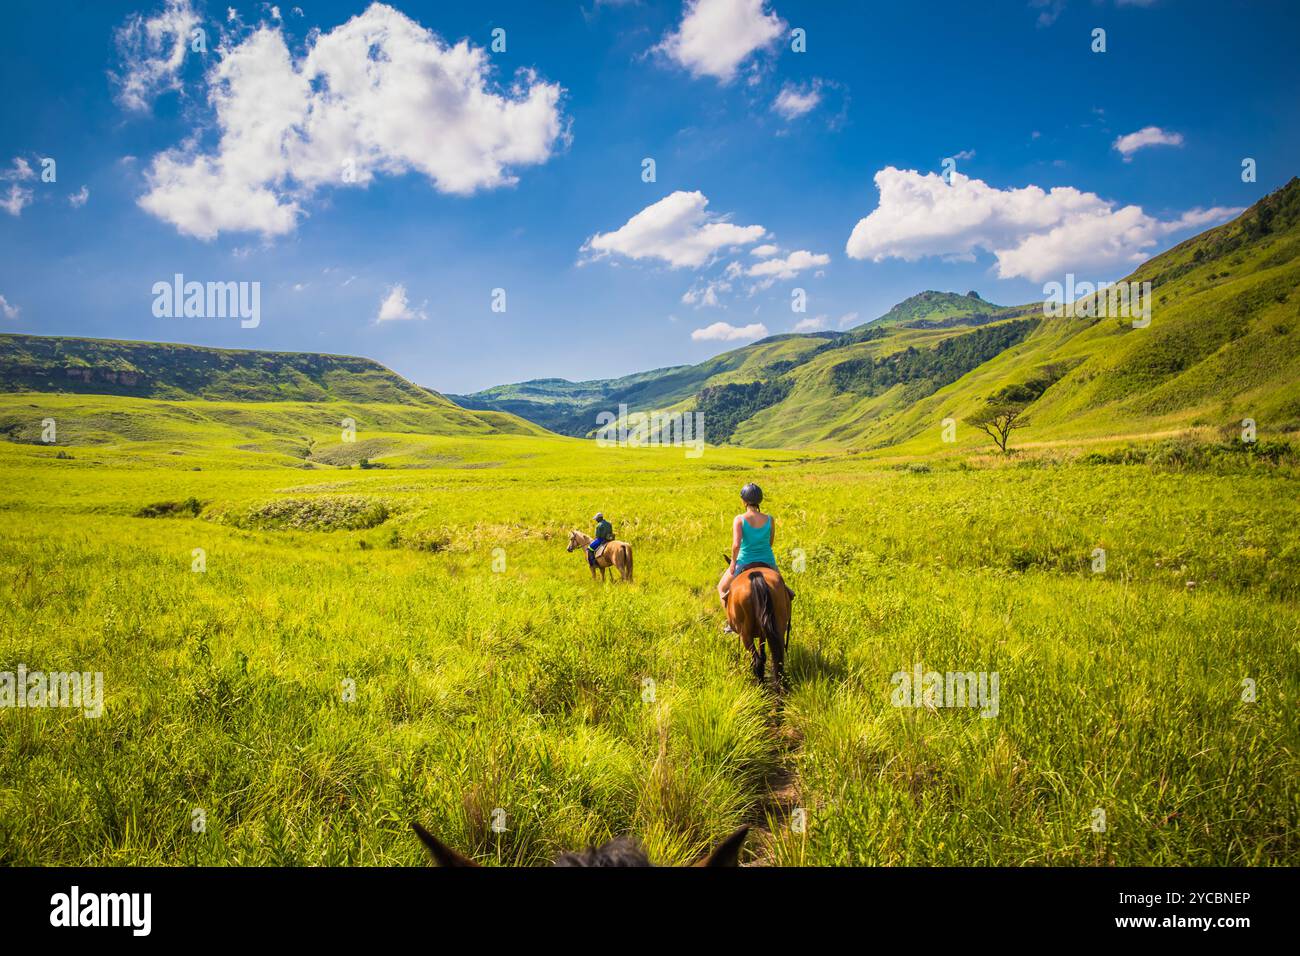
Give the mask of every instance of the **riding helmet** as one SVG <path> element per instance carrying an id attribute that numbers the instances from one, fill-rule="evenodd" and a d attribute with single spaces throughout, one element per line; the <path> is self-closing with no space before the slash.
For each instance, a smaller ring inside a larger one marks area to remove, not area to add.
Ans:
<path id="1" fill-rule="evenodd" d="M 597 512 L 593 520 L 603 520 L 604 518 L 603 512 Z"/>
<path id="2" fill-rule="evenodd" d="M 762 489 L 752 482 L 747 484 L 741 489 L 740 496 L 745 503 L 757 506 L 762 502 L 763 496 Z"/>

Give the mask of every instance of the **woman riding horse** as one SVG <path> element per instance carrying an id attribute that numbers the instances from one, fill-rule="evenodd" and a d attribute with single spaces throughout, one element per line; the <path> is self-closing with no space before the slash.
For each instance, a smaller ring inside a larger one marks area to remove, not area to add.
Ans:
<path id="1" fill-rule="evenodd" d="M 723 632 L 738 633 L 745 649 L 750 653 L 755 676 L 761 681 L 764 676 L 768 648 L 772 652 L 775 676 L 779 686 L 784 686 L 785 653 L 791 620 L 791 600 L 793 596 L 777 569 L 773 548 L 774 536 L 774 518 L 761 512 L 762 490 L 755 484 L 747 483 L 740 493 L 747 509 L 734 519 L 731 559 L 718 584 L 718 593 L 728 618 Z"/>
<path id="2" fill-rule="evenodd" d="M 759 510 L 763 497 L 762 489 L 751 481 L 743 487 L 740 494 L 747 510 L 734 518 L 732 529 L 733 535 L 731 561 L 719 581 L 717 589 L 724 612 L 727 605 L 727 596 L 731 583 L 737 575 L 749 567 L 760 566 L 777 570 L 773 547 L 775 535 L 774 518 Z"/>

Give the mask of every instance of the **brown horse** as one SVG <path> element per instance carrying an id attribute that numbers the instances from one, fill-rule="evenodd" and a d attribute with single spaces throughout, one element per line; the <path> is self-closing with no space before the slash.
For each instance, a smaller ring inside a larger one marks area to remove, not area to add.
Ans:
<path id="1" fill-rule="evenodd" d="M 726 609 L 731 630 L 740 635 L 743 646 L 751 655 L 754 676 L 761 682 L 765 676 L 767 648 L 771 648 L 774 675 L 779 686 L 785 686 L 784 664 L 791 622 L 792 595 L 778 571 L 770 568 L 753 568 L 740 572 L 731 583 L 727 592 Z M 730 556 L 723 556 L 730 563 Z"/>
<path id="2" fill-rule="evenodd" d="M 596 568 L 600 569 L 602 583 L 606 578 L 606 570 L 613 565 L 618 571 L 622 581 L 631 583 L 633 578 L 633 558 L 631 546 L 625 542 L 614 540 L 607 543 L 596 557 L 591 572 L 594 581 L 596 574 Z M 593 539 L 580 531 L 574 530 L 570 533 L 567 551 L 571 552 L 580 548 L 585 551 Z"/>
<path id="3" fill-rule="evenodd" d="M 567 852 L 556 858 L 551 865 L 557 867 L 645 867 L 654 866 L 636 839 L 624 836 L 612 839 L 601 846 L 578 852 Z M 739 858 L 749 827 L 744 825 L 728 837 L 709 854 L 693 865 L 699 867 L 734 867 L 739 865 Z M 478 867 L 478 863 L 442 843 L 417 822 L 412 822 L 412 826 L 433 859 L 442 867 Z"/>

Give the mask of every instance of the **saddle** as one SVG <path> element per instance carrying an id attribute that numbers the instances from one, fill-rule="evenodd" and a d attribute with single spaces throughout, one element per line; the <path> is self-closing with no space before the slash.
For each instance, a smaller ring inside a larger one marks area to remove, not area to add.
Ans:
<path id="1" fill-rule="evenodd" d="M 776 571 L 791 600 L 795 598 L 795 593 L 777 569 L 764 562 L 755 562 L 745 566 L 741 573 L 742 576 L 750 571 L 765 568 L 771 570 Z M 724 552 L 723 559 L 726 564 L 730 565 L 731 559 L 730 555 Z"/>
<path id="2" fill-rule="evenodd" d="M 599 545 L 592 553 L 593 558 L 597 558 L 601 555 L 611 542 L 607 541 Z"/>

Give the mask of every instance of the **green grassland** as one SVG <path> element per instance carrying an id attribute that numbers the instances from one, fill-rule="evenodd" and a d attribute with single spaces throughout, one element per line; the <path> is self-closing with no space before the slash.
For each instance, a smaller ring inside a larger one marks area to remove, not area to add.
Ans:
<path id="1" fill-rule="evenodd" d="M 2 399 L 8 422 L 56 418 L 60 442 L 0 441 L 0 669 L 103 670 L 106 707 L 98 720 L 63 710 L 0 710 L 0 864 L 420 864 L 411 819 L 486 863 L 529 864 L 617 833 L 635 833 L 660 863 L 685 863 L 743 821 L 760 825 L 746 859 L 777 864 L 1295 864 L 1297 859 L 1300 548 L 1292 520 L 1298 483 L 1294 460 L 1241 455 L 1200 463 L 1105 464 L 1056 453 L 892 466 L 860 457 L 711 447 L 697 460 L 674 448 L 599 448 L 587 441 L 534 434 L 486 434 L 444 423 L 440 433 L 377 406 L 358 415 L 356 442 L 341 442 L 334 409 L 281 403 L 229 405 L 24 393 Z M 760 481 L 779 520 L 778 555 L 797 593 L 787 695 L 754 685 L 735 639 L 722 633 L 714 588 L 740 483 Z M 890 676 L 920 663 L 927 669 L 999 672 L 1000 712 L 893 707 Z M 636 584 L 596 586 L 564 538 L 602 508 L 636 550 Z M 790 830 L 793 808 L 807 812 L 806 832 Z M 1096 547 L 1108 552 L 1105 573 L 1091 570 Z M 490 828 L 494 808 L 507 812 L 505 833 Z M 358 446 L 383 468 L 356 468 Z M 1244 679 L 1257 682 L 1256 702 L 1242 701 Z M 194 548 L 204 549 L 207 570 L 192 571 Z M 1106 812 L 1106 832 L 1091 829 L 1097 807 Z"/>

